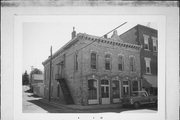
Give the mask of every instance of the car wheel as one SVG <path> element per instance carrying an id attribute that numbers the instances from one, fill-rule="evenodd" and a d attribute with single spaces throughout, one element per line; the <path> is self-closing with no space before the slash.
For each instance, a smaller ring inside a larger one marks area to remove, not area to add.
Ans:
<path id="1" fill-rule="evenodd" d="M 134 108 L 137 109 L 140 107 L 140 104 L 137 102 L 134 103 Z"/>

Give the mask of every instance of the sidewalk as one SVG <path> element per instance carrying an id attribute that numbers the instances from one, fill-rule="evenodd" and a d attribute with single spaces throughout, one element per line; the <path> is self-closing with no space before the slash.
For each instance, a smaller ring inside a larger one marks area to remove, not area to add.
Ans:
<path id="1" fill-rule="evenodd" d="M 76 104 L 70 105 L 62 104 L 52 100 L 50 103 L 49 101 L 45 99 L 41 99 L 40 101 L 44 103 L 49 104 L 55 107 L 60 108 L 64 108 L 78 110 L 90 110 L 97 109 L 95 110 L 100 109 L 113 109 L 122 108 L 122 105 L 120 104 L 107 104 L 101 105 L 103 104 L 97 105 L 89 105 L 85 106 L 79 105 L 74 105 Z"/>

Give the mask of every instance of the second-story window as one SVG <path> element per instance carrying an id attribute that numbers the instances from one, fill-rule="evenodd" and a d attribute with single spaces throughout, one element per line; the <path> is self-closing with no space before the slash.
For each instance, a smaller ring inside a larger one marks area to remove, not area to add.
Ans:
<path id="1" fill-rule="evenodd" d="M 118 58 L 118 69 L 119 71 L 123 71 L 124 69 L 124 60 L 122 55 L 121 54 Z"/>
<path id="2" fill-rule="evenodd" d="M 130 58 L 130 71 L 133 72 L 135 71 L 135 59 L 132 55 Z"/>
<path id="3" fill-rule="evenodd" d="M 157 38 L 153 37 L 152 36 L 153 44 L 153 51 L 156 52 L 157 52 Z"/>
<path id="4" fill-rule="evenodd" d="M 106 54 L 105 57 L 105 70 L 110 70 L 111 68 L 111 58 L 110 54 Z"/>
<path id="5" fill-rule="evenodd" d="M 151 59 L 149 58 L 145 58 L 146 68 L 146 74 L 151 74 L 151 70 L 150 63 Z"/>
<path id="6" fill-rule="evenodd" d="M 149 36 L 147 35 L 143 35 L 144 37 L 144 48 L 145 50 L 149 50 Z"/>
<path id="7" fill-rule="evenodd" d="M 78 69 L 78 54 L 76 52 L 74 60 L 75 58 L 74 62 L 75 61 L 74 65 L 75 63 L 75 71 L 79 70 Z"/>
<path id="8" fill-rule="evenodd" d="M 96 53 L 92 52 L 91 55 L 91 69 L 96 69 L 97 67 L 96 63 L 97 59 Z"/>

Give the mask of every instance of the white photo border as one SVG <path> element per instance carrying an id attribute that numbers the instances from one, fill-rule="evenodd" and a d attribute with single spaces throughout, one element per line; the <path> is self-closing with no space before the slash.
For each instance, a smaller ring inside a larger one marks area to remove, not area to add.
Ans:
<path id="1" fill-rule="evenodd" d="M 168 4 L 164 7 L 159 4 L 158 3 L 159 7 L 151 5 L 150 6 L 146 5 L 143 7 L 140 5 L 134 7 L 128 3 L 129 7 L 118 6 L 94 7 L 85 6 L 75 7 L 62 7 L 64 6 L 55 7 L 23 6 L 24 4 L 19 6 L 14 5 L 6 6 L 2 6 L 1 10 L 1 120 L 14 120 L 35 119 L 33 120 L 51 119 L 47 117 L 52 117 L 58 114 L 45 114 L 33 113 L 35 114 L 18 112 L 22 108 L 22 96 L 17 96 L 21 94 L 22 85 L 19 89 L 17 83 L 21 83 L 21 77 L 22 59 L 17 57 L 21 57 L 22 49 L 22 41 L 17 39 L 18 37 L 22 37 L 22 32 L 20 27 L 23 21 L 19 19 L 20 17 L 35 16 L 41 16 L 48 15 L 52 16 L 61 15 L 83 14 L 94 15 L 124 15 L 131 16 L 135 15 L 160 16 L 164 19 L 159 23 L 162 25 L 162 29 L 158 29 L 158 39 L 162 39 L 162 48 L 163 54 L 160 54 L 164 59 L 164 55 L 166 60 L 158 62 L 158 67 L 165 68 L 158 73 L 163 74 L 163 80 L 165 80 L 158 88 L 161 86 L 164 87 L 161 91 L 157 90 L 159 94 L 162 90 L 162 95 L 164 99 L 160 104 L 165 105 L 162 108 L 158 106 L 158 112 L 161 108 L 165 110 L 159 116 L 161 117 L 152 118 L 151 114 L 146 114 L 146 116 L 142 118 L 136 116 L 132 119 L 139 119 L 145 120 L 148 116 L 148 119 L 159 120 L 173 120 L 179 118 L 179 84 L 180 86 L 179 77 L 179 6 L 172 6 Z M 71 117 L 76 120 L 87 119 L 93 120 L 96 119 L 102 120 L 98 116 L 104 116 L 103 119 L 116 119 L 121 120 L 117 115 L 110 113 L 100 114 L 71 114 Z M 70 114 L 64 114 L 60 116 L 54 120 L 61 119 L 70 119 Z M 124 120 L 128 119 L 127 116 L 132 115 L 131 114 L 126 115 Z M 158 56 L 160 52 L 158 50 Z M 18 75 L 19 71 L 21 73 Z M 18 70 L 17 72 L 14 70 Z M 17 94 L 17 92 L 21 92 Z M 19 80 L 18 82 L 17 77 Z"/>
<path id="2" fill-rule="evenodd" d="M 62 15 L 61 13 L 57 15 L 15 15 L 15 26 L 14 33 L 15 31 L 14 38 L 15 36 L 14 43 L 14 81 L 15 79 L 14 86 L 14 104 L 14 115 L 14 119 L 17 120 L 21 120 L 25 119 L 28 120 L 32 119 L 34 120 L 38 118 L 39 119 L 40 118 L 44 120 L 54 119 L 58 120 L 81 119 L 92 120 L 93 118 L 95 119 L 99 119 L 103 117 L 104 120 L 115 119 L 126 120 L 130 120 L 135 118 L 139 120 L 139 119 L 154 120 L 165 119 L 165 40 L 165 16 L 159 15 L 130 15 L 114 14 L 114 16 L 118 15 L 120 16 L 124 16 L 124 20 L 129 22 L 133 22 L 131 18 L 136 18 L 136 21 L 142 22 L 142 21 L 146 22 L 150 21 L 155 22 L 158 24 L 158 43 L 159 41 L 158 48 L 158 100 L 158 112 L 156 113 L 108 113 L 90 114 L 74 113 L 76 114 L 68 113 L 63 114 L 63 113 L 58 114 L 52 113 L 48 114 L 44 113 L 31 113 L 25 114 L 27 113 L 22 113 L 22 91 L 21 93 L 22 89 L 21 80 L 20 82 L 21 77 L 22 69 L 21 71 L 23 61 L 22 60 L 22 41 L 23 26 L 22 26 L 24 22 L 58 22 L 58 18 L 59 20 Z M 103 13 L 99 14 L 95 13 L 84 14 L 83 12 L 79 11 L 78 10 L 78 15 L 103 15 L 108 16 L 106 15 L 112 16 L 106 12 L 100 11 Z M 66 14 L 71 15 L 77 15 L 73 13 L 69 12 L 65 12 Z"/>

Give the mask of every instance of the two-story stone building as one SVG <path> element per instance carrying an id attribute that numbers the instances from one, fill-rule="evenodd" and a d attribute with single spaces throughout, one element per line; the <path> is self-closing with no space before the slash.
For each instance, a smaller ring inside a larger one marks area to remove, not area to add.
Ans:
<path id="1" fill-rule="evenodd" d="M 52 66 L 51 97 L 52 98 L 68 104 L 79 104 L 83 105 L 94 104 L 106 104 L 119 103 L 124 96 L 130 95 L 132 91 L 136 91 L 141 89 L 140 86 L 140 52 L 141 46 L 133 44 L 128 43 L 124 43 L 118 36 L 115 30 L 111 38 L 104 37 L 100 37 L 83 33 L 78 33 L 77 36 L 75 30 L 72 33 L 72 39 L 65 45 L 52 55 Z M 48 99 L 49 93 L 50 65 L 50 57 L 43 62 L 44 67 L 45 79 L 45 98 Z"/>
<path id="2" fill-rule="evenodd" d="M 157 66 L 158 60 L 157 62 L 158 46 L 158 31 L 152 28 L 146 26 L 140 25 L 136 25 L 136 26 L 132 28 L 124 33 L 120 35 L 120 37 L 123 41 L 125 43 L 129 43 L 143 46 L 140 52 L 141 74 L 142 79 L 142 88 L 144 88 L 151 94 L 156 94 L 157 96 Z"/>

